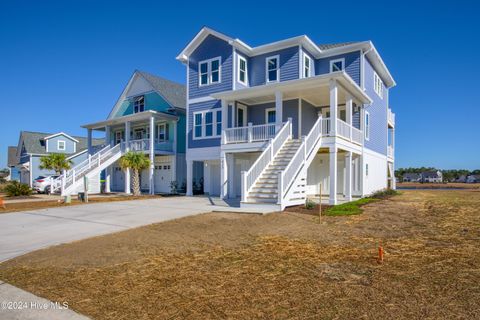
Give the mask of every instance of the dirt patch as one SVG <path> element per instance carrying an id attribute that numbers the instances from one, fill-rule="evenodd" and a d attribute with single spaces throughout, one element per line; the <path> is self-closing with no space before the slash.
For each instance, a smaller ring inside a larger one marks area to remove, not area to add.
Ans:
<path id="1" fill-rule="evenodd" d="M 67 301 L 73 309 L 97 319 L 201 318 L 264 319 L 474 319 L 480 314 L 480 288 L 477 284 L 480 278 L 480 250 L 478 243 L 480 236 L 480 191 L 468 190 L 442 191 L 405 191 L 399 196 L 365 205 L 363 215 L 342 217 L 325 217 L 320 225 L 315 216 L 292 212 L 273 214 L 265 216 L 227 213 L 209 213 L 45 249 L 0 264 L 0 279 L 55 301 Z M 385 263 L 380 265 L 375 261 L 379 242 L 385 249 Z"/>

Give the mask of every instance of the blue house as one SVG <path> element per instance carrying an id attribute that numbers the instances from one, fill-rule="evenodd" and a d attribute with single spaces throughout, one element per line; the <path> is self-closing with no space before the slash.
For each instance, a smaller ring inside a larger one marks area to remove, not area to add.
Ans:
<path id="1" fill-rule="evenodd" d="M 187 140 L 186 151 L 187 173 L 187 195 L 192 194 L 194 165 L 200 163 L 204 169 L 203 187 L 206 193 L 228 199 L 239 199 L 242 206 L 270 205 L 282 209 L 287 206 L 304 203 L 307 197 L 326 195 L 325 201 L 335 205 L 340 201 L 351 201 L 353 197 L 362 197 L 388 187 L 394 188 L 394 141 L 395 117 L 389 106 L 389 89 L 395 86 L 395 82 L 378 52 L 371 41 L 324 44 L 314 43 L 308 36 L 301 36 L 253 47 L 242 41 L 208 28 L 203 28 L 176 58 L 185 65 L 187 70 Z"/>
<path id="2" fill-rule="evenodd" d="M 74 167 L 59 178 L 55 183 L 55 190 L 61 189 L 64 196 L 83 190 L 83 177 L 87 177 L 91 181 L 98 181 L 100 174 L 104 171 L 106 192 L 115 191 L 131 193 L 131 181 L 130 172 L 122 170 L 117 162 L 124 153 L 130 151 L 142 152 L 149 156 L 151 164 L 149 168 L 142 171 L 140 176 L 141 190 L 151 194 L 156 193 L 170 193 L 174 185 L 180 190 L 185 183 L 186 179 L 185 172 L 186 92 L 185 86 L 142 71 L 135 71 L 112 109 L 105 120 L 84 125 L 88 132 L 87 142 L 88 154 L 88 159 Z M 93 131 L 105 133 L 104 148 L 93 148 Z"/>

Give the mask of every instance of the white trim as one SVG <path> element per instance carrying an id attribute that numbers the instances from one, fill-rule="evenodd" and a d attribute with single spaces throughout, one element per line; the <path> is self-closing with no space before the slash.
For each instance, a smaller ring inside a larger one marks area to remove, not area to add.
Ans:
<path id="1" fill-rule="evenodd" d="M 210 139 L 217 138 L 221 137 L 221 129 L 219 134 L 217 134 L 217 113 L 222 111 L 221 109 L 215 108 L 217 109 L 212 109 L 199 111 L 195 112 L 192 113 L 193 118 L 192 127 L 192 139 L 195 140 Z M 206 136 L 206 121 L 205 123 L 207 113 L 212 113 L 212 135 L 210 136 Z M 196 137 L 195 133 L 195 129 L 197 125 L 195 123 L 195 117 L 197 114 L 201 114 L 201 136 Z"/>
<path id="2" fill-rule="evenodd" d="M 159 141 L 163 141 L 161 142 L 167 141 L 167 123 L 165 122 L 161 123 L 157 123 L 156 125 L 157 129 L 156 139 Z M 162 139 L 160 139 L 160 127 L 163 127 L 164 132 L 163 130 L 164 138 Z"/>
<path id="3" fill-rule="evenodd" d="M 220 155 L 221 149 L 219 145 L 215 147 L 195 148 L 191 148 L 187 149 L 186 156 L 186 161 L 197 161 L 214 160 L 218 160 L 220 159 Z"/>
<path id="4" fill-rule="evenodd" d="M 57 150 L 61 151 L 65 151 L 66 149 L 66 141 L 64 140 L 57 140 Z M 63 143 L 63 148 L 60 148 L 60 143 Z"/>
<path id="5" fill-rule="evenodd" d="M 133 114 L 140 113 L 145 111 L 145 94 L 141 94 L 133 96 L 132 100 L 133 106 Z M 136 103 L 141 99 L 143 99 L 142 104 L 142 109 L 144 110 L 140 110 L 140 104 L 138 110 L 139 111 L 135 111 Z"/>
<path id="6" fill-rule="evenodd" d="M 79 141 L 71 136 L 63 132 L 58 132 L 60 133 L 53 134 L 42 139 L 47 140 L 57 136 L 62 135 L 78 143 Z"/>
<path id="7" fill-rule="evenodd" d="M 302 135 L 302 117 L 303 107 L 302 98 L 299 98 L 298 101 L 298 138 L 300 139 Z"/>
<path id="8" fill-rule="evenodd" d="M 374 90 L 377 95 L 381 98 L 383 99 L 383 87 L 384 85 L 382 80 L 374 70 L 373 72 L 374 76 L 373 78 Z"/>
<path id="9" fill-rule="evenodd" d="M 273 55 L 275 56 L 270 56 L 265 58 L 265 83 L 273 83 L 280 82 L 280 55 Z M 276 76 L 276 80 L 269 80 L 268 76 L 269 72 L 268 65 L 268 61 L 275 59 L 277 60 Z"/>
<path id="10" fill-rule="evenodd" d="M 221 56 L 216 57 L 198 62 L 198 87 L 203 87 L 218 84 L 220 84 L 222 80 L 221 74 L 222 72 L 222 61 Z M 212 64 L 214 61 L 218 61 L 218 81 L 214 82 L 213 83 L 212 76 Z M 207 83 L 202 85 L 201 80 L 202 75 L 201 71 L 201 67 L 199 67 L 203 64 L 207 64 L 207 73 L 206 71 L 207 79 Z"/>
<path id="11" fill-rule="evenodd" d="M 246 86 L 248 86 L 248 65 L 247 60 L 246 58 L 242 56 L 237 54 L 237 65 L 238 69 L 237 76 L 237 81 L 242 84 Z M 243 60 L 245 63 L 245 72 L 244 70 L 245 76 L 245 81 L 241 81 L 240 79 L 240 75 L 241 71 L 240 68 L 241 64 L 241 60 Z"/>
<path id="12" fill-rule="evenodd" d="M 236 50 L 232 45 L 232 58 L 233 56 L 232 63 L 232 89 L 235 90 L 236 90 L 236 83 L 235 79 L 237 78 L 237 73 L 238 73 L 236 69 L 237 67 L 237 55 Z"/>
<path id="13" fill-rule="evenodd" d="M 367 111 L 365 111 L 364 116 L 365 114 L 365 118 L 364 120 L 365 126 L 364 130 L 365 134 L 365 140 L 369 141 L 370 139 L 370 130 L 371 122 L 370 113 Z M 368 122 L 367 124 L 367 120 L 368 118 Z"/>
<path id="14" fill-rule="evenodd" d="M 212 101 L 217 99 L 214 98 L 209 96 L 204 96 L 206 97 L 195 98 L 187 100 L 187 103 L 190 104 L 194 104 L 199 103 Z"/>
<path id="15" fill-rule="evenodd" d="M 340 59 L 336 59 L 330 60 L 329 67 L 329 72 L 331 73 L 335 72 L 339 72 L 344 71 L 346 66 L 345 65 L 345 58 L 338 58 Z M 332 71 L 333 66 L 336 62 L 340 62 L 342 63 L 342 67 L 341 70 Z"/>
<path id="16" fill-rule="evenodd" d="M 247 106 L 241 103 L 237 103 L 235 110 L 235 124 L 238 128 L 239 127 L 238 120 L 238 110 L 243 110 L 243 127 L 246 126 L 247 126 L 247 119 L 248 119 L 247 115 L 248 109 L 247 111 Z"/>
<path id="17" fill-rule="evenodd" d="M 277 120 L 276 117 L 277 119 L 276 108 L 275 107 L 271 108 L 266 108 L 265 111 L 265 122 L 263 123 L 268 124 L 268 113 L 271 111 L 275 111 L 275 120 Z M 273 122 L 271 123 L 277 123 L 275 122 L 277 121 Z"/>
<path id="18" fill-rule="evenodd" d="M 188 150 L 189 142 L 189 125 L 188 127 L 189 121 L 189 113 L 190 101 L 191 101 L 189 97 L 189 87 L 190 85 L 188 84 L 190 72 L 189 73 L 190 68 L 189 64 L 189 60 L 187 59 L 186 64 L 187 62 L 186 73 L 186 79 L 187 83 L 186 88 L 186 101 L 187 99 L 186 106 L 186 113 L 185 118 L 186 116 L 185 135 L 185 140 L 186 144 L 185 146 L 186 150 Z M 192 135 L 193 137 L 193 133 L 192 131 Z"/>
<path id="19" fill-rule="evenodd" d="M 313 59 L 311 59 L 309 55 L 305 52 L 303 52 L 302 66 L 302 70 L 301 77 L 304 78 L 311 77 L 313 73 L 312 74 L 313 68 L 313 62 L 312 64 Z M 305 76 L 305 71 L 306 67 L 305 63 L 308 59 L 309 63 L 308 74 L 309 75 Z"/>

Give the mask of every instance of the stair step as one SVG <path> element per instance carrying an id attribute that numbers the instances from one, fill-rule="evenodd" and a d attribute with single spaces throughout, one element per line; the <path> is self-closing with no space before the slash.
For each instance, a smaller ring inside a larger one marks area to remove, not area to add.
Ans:
<path id="1" fill-rule="evenodd" d="M 266 198 L 248 197 L 247 198 L 247 202 L 254 203 L 277 203 L 278 198 L 272 198 L 270 199 Z"/>
<path id="2" fill-rule="evenodd" d="M 267 188 L 257 187 L 253 187 L 251 192 L 249 193 L 252 194 L 263 194 L 267 195 L 269 194 L 278 195 L 278 189 L 276 188 Z"/>
<path id="3" fill-rule="evenodd" d="M 262 183 L 273 184 L 278 184 L 278 179 L 276 175 L 275 178 L 269 178 L 261 177 L 259 178 L 257 183 L 260 183 L 264 184 Z"/>
<path id="4" fill-rule="evenodd" d="M 248 194 L 248 198 L 268 199 L 276 199 L 278 198 L 278 194 L 274 193 L 265 193 L 251 192 Z"/>

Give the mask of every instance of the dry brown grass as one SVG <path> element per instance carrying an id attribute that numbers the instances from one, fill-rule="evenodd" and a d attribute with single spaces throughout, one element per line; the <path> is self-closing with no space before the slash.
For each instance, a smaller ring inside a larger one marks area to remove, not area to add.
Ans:
<path id="1" fill-rule="evenodd" d="M 480 248 L 480 195 L 479 191 L 456 190 L 452 191 L 405 191 L 402 195 L 365 206 L 363 215 L 344 217 L 325 217 L 324 224 L 318 224 L 316 217 L 295 213 L 272 214 L 268 216 L 225 214 L 220 213 L 200 215 L 77 242 L 31 253 L 0 265 L 0 278 L 49 299 L 68 302 L 76 310 L 97 319 L 224 319 L 461 319 L 476 319 L 480 313 Z M 376 249 L 380 241 L 386 251 L 384 265 L 376 262 Z"/>

